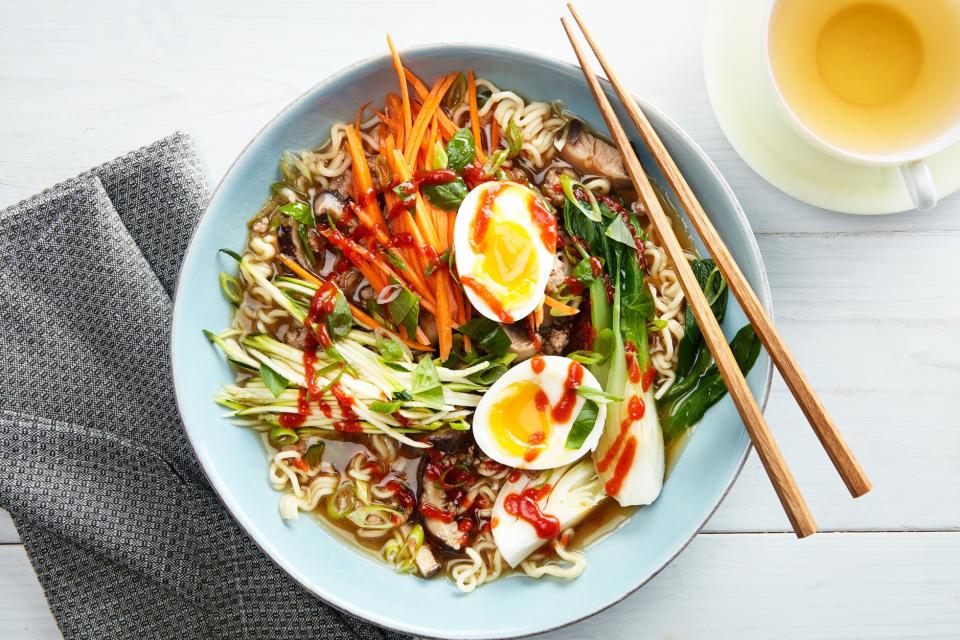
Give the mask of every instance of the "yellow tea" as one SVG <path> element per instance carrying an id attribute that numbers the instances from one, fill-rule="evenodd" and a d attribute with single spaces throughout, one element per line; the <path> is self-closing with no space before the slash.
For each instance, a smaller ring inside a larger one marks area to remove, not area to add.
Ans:
<path id="1" fill-rule="evenodd" d="M 960 117 L 960 0 L 780 0 L 772 9 L 768 34 L 770 63 L 775 81 L 786 103 L 807 130 L 825 143 L 848 153 L 867 156 L 891 156 L 926 145 L 949 133 Z"/>

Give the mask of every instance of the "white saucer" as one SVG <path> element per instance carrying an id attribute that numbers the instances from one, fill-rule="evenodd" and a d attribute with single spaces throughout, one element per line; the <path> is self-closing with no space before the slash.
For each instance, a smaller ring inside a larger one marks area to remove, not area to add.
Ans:
<path id="1" fill-rule="evenodd" d="M 852 214 L 884 214 L 914 209 L 897 167 L 878 168 L 853 165 L 826 154 L 806 142 L 782 115 L 778 108 L 772 88 L 767 79 L 761 42 L 766 0 L 713 0 L 708 13 L 704 38 L 703 53 L 706 84 L 714 112 L 727 139 L 746 163 L 763 178 L 784 192 L 800 200 L 825 209 Z M 928 158 L 940 200 L 960 189 L 960 143 Z"/>

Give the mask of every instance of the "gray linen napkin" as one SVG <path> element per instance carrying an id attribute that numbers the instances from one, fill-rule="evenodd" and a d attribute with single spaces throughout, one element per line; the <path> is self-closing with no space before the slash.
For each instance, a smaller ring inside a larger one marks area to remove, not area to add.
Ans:
<path id="1" fill-rule="evenodd" d="M 381 638 L 398 637 L 341 613 L 310 595 L 272 563 L 235 523 L 207 484 L 183 432 L 173 397 L 169 358 L 171 299 L 178 269 L 194 225 L 207 200 L 206 186 L 189 137 L 177 134 L 53 187 L 0 213 L 0 505 L 11 512 L 63 636 L 67 638 L 264 638 Z"/>

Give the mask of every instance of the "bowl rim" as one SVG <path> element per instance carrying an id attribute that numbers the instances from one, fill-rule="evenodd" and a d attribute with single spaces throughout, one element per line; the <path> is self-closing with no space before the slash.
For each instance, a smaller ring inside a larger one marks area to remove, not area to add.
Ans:
<path id="1" fill-rule="evenodd" d="M 309 593 L 331 607 L 385 629 L 410 634 L 422 638 L 520 638 L 557 630 L 583 621 L 615 605 L 645 586 L 690 545 L 726 498 L 740 474 L 754 446 L 749 439 L 739 461 L 716 502 L 686 539 L 680 542 L 675 551 L 644 579 L 615 598 L 599 603 L 581 616 L 544 628 L 504 634 L 482 635 L 458 632 L 437 636 L 435 630 L 388 619 L 363 606 L 341 599 L 307 577 L 279 554 L 272 551 L 273 545 L 244 513 L 227 486 L 212 477 L 207 468 L 207 457 L 184 417 L 178 380 L 177 322 L 181 287 L 186 275 L 182 268 L 178 274 L 171 317 L 170 354 L 175 399 L 183 428 L 205 478 L 231 516 L 264 554 Z M 773 319 L 772 297 L 766 269 L 753 229 L 738 199 L 726 179 L 707 154 L 685 130 L 658 108 L 631 92 L 632 96 L 644 111 L 653 112 L 675 131 L 712 175 L 731 204 L 734 216 L 746 232 L 747 245 L 759 269 L 761 292 L 765 309 Z M 263 125 L 241 149 L 220 178 L 194 228 L 181 264 L 186 264 L 196 250 L 197 232 L 239 162 L 262 136 L 303 100 L 326 85 L 348 76 L 360 68 L 392 60 L 389 52 L 363 58 L 316 82 L 289 102 Z M 445 49 L 452 47 L 472 49 L 530 59 L 580 72 L 580 67 L 561 59 L 508 45 L 463 41 L 449 41 L 408 47 L 398 52 L 402 56 L 406 54 L 430 54 L 443 55 Z M 765 410 L 771 392 L 773 365 L 767 369 L 759 403 L 761 411 Z M 607 92 L 613 88 L 606 78 L 599 77 L 601 84 Z"/>

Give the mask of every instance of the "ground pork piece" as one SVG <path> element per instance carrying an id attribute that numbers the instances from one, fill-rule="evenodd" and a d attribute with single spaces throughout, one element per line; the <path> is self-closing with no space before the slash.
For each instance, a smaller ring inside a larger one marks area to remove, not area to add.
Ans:
<path id="1" fill-rule="evenodd" d="M 306 327 L 287 327 L 285 331 L 281 332 L 278 331 L 278 337 L 285 343 L 298 349 L 304 349 L 306 341 L 307 331 Z"/>
<path id="2" fill-rule="evenodd" d="M 251 228 L 254 233 L 261 234 L 266 234 L 269 229 L 269 217 L 262 217 L 253 224 Z"/>
<path id="3" fill-rule="evenodd" d="M 557 207 L 563 207 L 565 199 L 560 180 L 560 175 L 568 175 L 579 182 L 579 178 L 571 169 L 565 168 L 551 168 L 545 174 L 541 187 L 541 191 L 551 204 Z"/>
<path id="4" fill-rule="evenodd" d="M 563 354 L 569 345 L 571 329 L 569 326 L 554 326 L 549 329 L 546 334 L 543 345 L 543 353 L 547 355 L 559 355 Z"/>
<path id="5" fill-rule="evenodd" d="M 546 292 L 549 294 L 556 294 L 563 287 L 570 272 L 570 265 L 558 255 L 555 255 L 551 270 L 546 286 Z"/>
<path id="6" fill-rule="evenodd" d="M 343 199 L 349 199 L 352 188 L 352 171 L 348 171 L 336 178 L 332 179 L 328 185 L 327 190 L 335 193 Z"/>

